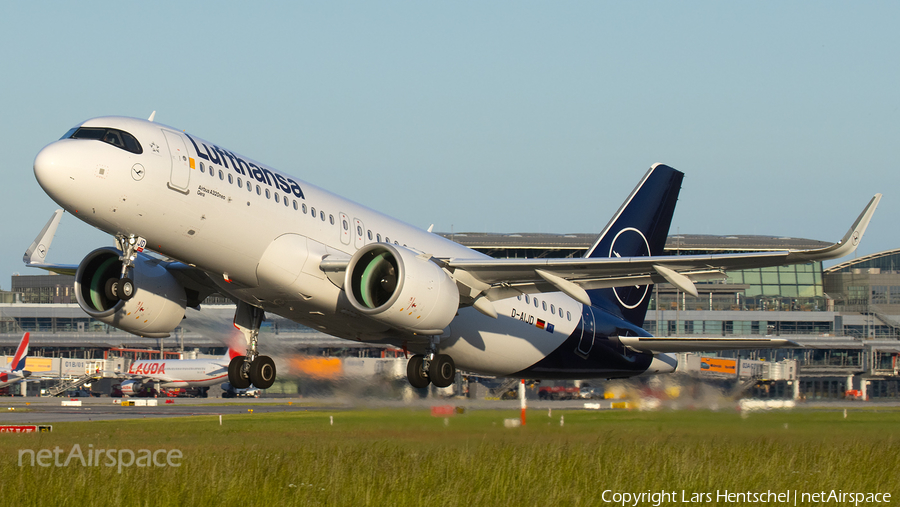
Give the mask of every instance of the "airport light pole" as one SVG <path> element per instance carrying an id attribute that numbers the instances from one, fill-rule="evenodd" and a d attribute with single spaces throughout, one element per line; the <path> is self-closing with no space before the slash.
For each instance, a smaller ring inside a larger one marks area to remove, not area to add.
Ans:
<path id="1" fill-rule="evenodd" d="M 518 389 L 519 396 L 521 409 L 521 424 L 523 427 L 526 423 L 526 409 L 525 384 L 525 380 L 521 379 Z"/>

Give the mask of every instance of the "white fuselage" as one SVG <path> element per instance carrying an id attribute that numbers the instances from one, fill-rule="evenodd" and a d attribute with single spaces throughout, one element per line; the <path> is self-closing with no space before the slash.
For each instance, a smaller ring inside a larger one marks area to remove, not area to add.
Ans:
<path id="1" fill-rule="evenodd" d="M 318 267 L 322 257 L 347 258 L 366 244 L 386 241 L 441 258 L 482 258 L 486 256 L 444 238 L 392 218 L 172 128 L 133 118 L 107 117 L 87 121 L 82 125 L 115 128 L 131 133 L 144 148 L 140 155 L 99 141 L 64 139 L 47 146 L 35 159 L 35 174 L 40 184 L 53 199 L 78 218 L 110 234 L 143 236 L 149 249 L 205 271 L 224 293 L 324 332 L 347 339 L 395 344 L 422 351 L 428 338 L 390 328 L 354 312 L 340 288 Z M 495 320 L 469 307 L 462 307 L 439 341 L 439 350 L 452 356 L 458 368 L 487 374 L 504 375 L 524 370 L 557 349 L 577 328 L 583 305 L 561 293 L 543 293 L 533 297 L 493 301 L 499 317 Z"/>
<path id="2" fill-rule="evenodd" d="M 227 375 L 228 361 L 224 359 L 219 360 L 197 359 L 179 360 L 173 359 L 171 360 L 141 360 L 133 362 L 128 369 L 128 375 L 137 378 L 150 379 L 154 382 L 158 382 L 162 388 L 203 387 L 217 385 L 227 381 Z"/>

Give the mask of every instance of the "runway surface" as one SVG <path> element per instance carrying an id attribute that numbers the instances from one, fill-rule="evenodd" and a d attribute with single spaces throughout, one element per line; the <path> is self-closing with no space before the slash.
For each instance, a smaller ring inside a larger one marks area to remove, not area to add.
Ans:
<path id="1" fill-rule="evenodd" d="M 318 403 L 294 399 L 263 399 L 173 398 L 169 404 L 166 398 L 157 399 L 158 406 L 120 406 L 121 398 L 73 398 L 82 402 L 82 406 L 74 407 L 62 406 L 62 402 L 70 398 L 9 398 L 10 401 L 0 400 L 0 424 L 33 424 L 79 421 L 120 420 L 196 416 L 210 416 L 245 413 L 252 409 L 254 413 L 288 412 L 318 410 L 342 410 L 347 408 L 339 404 L 323 402 Z"/>
<path id="2" fill-rule="evenodd" d="M 62 402 L 70 398 L 9 397 L 0 399 L 0 424 L 47 424 L 60 422 L 114 420 L 202 416 L 212 416 L 247 413 L 250 409 L 255 413 L 297 412 L 308 411 L 340 411 L 358 408 L 402 409 L 417 408 L 426 409 L 438 405 L 464 406 L 468 409 L 483 410 L 509 410 L 515 413 L 520 407 L 518 400 L 471 400 L 463 398 L 423 398 L 410 401 L 332 398 L 242 398 L 232 399 L 210 398 L 158 398 L 156 406 L 120 406 L 122 398 L 72 398 L 83 402 L 81 407 L 62 406 Z M 900 401 L 814 401 L 797 403 L 796 409 L 831 410 L 856 409 L 877 409 L 896 410 L 900 405 Z M 548 401 L 528 400 L 529 411 L 597 409 L 611 409 L 611 400 L 578 400 Z M 731 410 L 723 406 L 719 410 Z"/>

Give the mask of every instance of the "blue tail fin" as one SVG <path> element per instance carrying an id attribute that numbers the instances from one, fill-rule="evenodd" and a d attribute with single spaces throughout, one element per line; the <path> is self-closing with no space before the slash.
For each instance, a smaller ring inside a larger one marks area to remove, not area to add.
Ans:
<path id="1" fill-rule="evenodd" d="M 585 258 L 659 256 L 663 253 L 684 173 L 662 164 L 654 164 L 622 205 L 586 254 Z M 588 290 L 593 305 L 612 311 L 638 327 L 642 327 L 652 292 L 652 285 L 644 285 Z"/>

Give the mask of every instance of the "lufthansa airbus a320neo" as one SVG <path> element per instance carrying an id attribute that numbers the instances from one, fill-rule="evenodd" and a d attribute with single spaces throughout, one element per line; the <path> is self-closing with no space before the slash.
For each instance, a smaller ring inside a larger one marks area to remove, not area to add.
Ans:
<path id="1" fill-rule="evenodd" d="M 696 296 L 694 281 L 721 277 L 724 270 L 803 263 L 846 256 L 857 246 L 881 197 L 876 194 L 840 242 L 823 249 L 723 255 L 663 256 L 663 250 L 684 174 L 663 164 L 652 165 L 582 259 L 495 259 L 341 197 L 196 136 L 154 122 L 150 120 L 105 116 L 84 122 L 38 152 L 33 168 L 38 183 L 66 212 L 115 237 L 115 245 L 95 249 L 77 265 L 48 264 L 45 257 L 63 210 L 58 210 L 25 254 L 25 264 L 75 276 L 77 302 L 91 317 L 143 337 L 165 337 L 182 323 L 186 307 L 197 307 L 207 295 L 221 292 L 237 303 L 234 324 L 246 337 L 246 353 L 230 361 L 228 377 L 234 387 L 270 388 L 277 372 L 271 358 L 257 353 L 258 331 L 267 311 L 335 336 L 363 342 L 392 344 L 413 352 L 408 364 L 408 382 L 417 387 L 451 385 L 457 369 L 489 375 L 539 379 L 614 378 L 670 372 L 677 367 L 673 352 L 792 346 L 788 339 L 653 337 L 642 328 L 653 283 L 668 282 Z"/>

